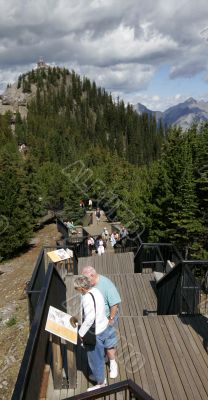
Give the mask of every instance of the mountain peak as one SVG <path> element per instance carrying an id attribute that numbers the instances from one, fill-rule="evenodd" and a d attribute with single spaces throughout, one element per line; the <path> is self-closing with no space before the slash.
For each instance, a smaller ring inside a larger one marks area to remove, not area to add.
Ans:
<path id="1" fill-rule="evenodd" d="M 190 127 L 194 123 L 200 123 L 208 120 L 208 102 L 202 101 L 196 101 L 193 97 L 189 97 L 187 100 L 171 107 L 170 107 L 163 112 L 155 112 L 148 109 L 140 103 L 139 106 L 134 107 L 137 112 L 141 114 L 143 112 L 148 112 L 148 114 L 154 114 L 157 120 L 162 119 L 166 126 L 173 125 L 181 126 L 185 130 Z"/>
<path id="2" fill-rule="evenodd" d="M 192 104 L 194 103 L 195 105 L 197 102 L 193 97 L 189 97 L 185 102 L 185 103 Z"/>

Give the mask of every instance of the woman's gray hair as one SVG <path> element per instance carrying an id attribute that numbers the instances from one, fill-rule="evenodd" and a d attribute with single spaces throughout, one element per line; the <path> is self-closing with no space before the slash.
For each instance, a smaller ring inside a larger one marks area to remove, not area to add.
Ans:
<path id="1" fill-rule="evenodd" d="M 75 289 L 78 288 L 90 289 L 92 286 L 90 282 L 90 279 L 86 276 L 84 275 L 80 275 L 76 277 L 74 281 L 74 287 Z"/>

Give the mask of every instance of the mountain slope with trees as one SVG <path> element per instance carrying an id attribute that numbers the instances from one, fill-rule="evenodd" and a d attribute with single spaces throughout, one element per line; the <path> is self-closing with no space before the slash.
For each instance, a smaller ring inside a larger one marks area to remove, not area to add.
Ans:
<path id="1" fill-rule="evenodd" d="M 175 242 L 188 258 L 196 255 L 205 256 L 207 243 L 207 202 L 208 198 L 207 181 L 207 138 L 208 126 L 204 125 L 199 133 L 194 125 L 185 135 L 180 129 L 172 128 L 165 135 L 162 123 L 157 125 L 155 117 L 145 113 L 139 116 L 130 105 L 125 106 L 121 99 L 113 100 L 112 96 L 85 77 L 81 79 L 74 71 L 70 72 L 63 68 L 49 68 L 29 72 L 18 79 L 18 89 L 32 94 L 28 105 L 27 118 L 22 118 L 20 113 L 16 113 L 15 127 L 12 132 L 10 124 L 11 118 L 10 112 L 0 117 L 0 166 L 0 180 L 4 188 L 0 195 L 0 213 L 9 226 L 2 232 L 0 254 L 2 258 L 8 257 L 27 242 L 31 235 L 35 221 L 47 210 L 62 210 L 65 216 L 79 223 L 82 216 L 79 207 L 80 199 L 92 198 L 95 204 L 107 204 L 122 222 L 129 225 L 129 229 L 136 229 L 143 234 L 146 240 L 158 240 Z M 26 146 L 26 153 L 19 153 L 19 147 L 23 142 Z M 7 192 L 11 200 L 7 203 Z"/>

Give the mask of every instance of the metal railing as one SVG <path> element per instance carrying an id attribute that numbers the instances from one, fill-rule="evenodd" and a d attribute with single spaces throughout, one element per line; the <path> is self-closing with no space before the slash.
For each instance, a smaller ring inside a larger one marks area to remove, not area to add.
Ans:
<path id="1" fill-rule="evenodd" d="M 170 243 L 141 243 L 134 258 L 135 270 L 136 273 L 142 273 L 144 268 L 150 268 L 154 271 L 161 272 L 165 272 L 167 260 L 169 260 L 177 264 L 181 259 L 182 261 L 182 256 L 174 245 Z"/>
<path id="2" fill-rule="evenodd" d="M 175 315 L 180 314 L 181 306 L 181 288 L 182 266 L 182 262 L 180 262 L 166 274 L 156 283 L 157 297 L 157 315 Z"/>
<path id="3" fill-rule="evenodd" d="M 34 318 L 35 311 L 38 303 L 42 287 L 43 287 L 47 270 L 49 264 L 53 264 L 56 268 L 63 280 L 67 272 L 72 274 L 77 275 L 78 271 L 78 260 L 76 244 L 69 244 L 67 247 L 73 251 L 73 258 L 68 260 L 63 261 L 61 266 L 59 262 L 59 267 L 52 263 L 47 254 L 49 251 L 53 251 L 62 248 L 66 249 L 66 243 L 64 245 L 50 246 L 44 246 L 40 252 L 30 281 L 28 282 L 26 291 L 28 299 L 28 305 L 30 325 L 31 325 Z"/>
<path id="4" fill-rule="evenodd" d="M 118 398 L 118 393 L 120 393 L 124 394 L 125 398 L 125 400 L 129 400 L 133 399 L 138 400 L 155 400 L 139 386 L 129 379 L 129 380 L 122 381 L 118 383 L 112 384 L 101 389 L 96 390 L 96 394 L 95 392 L 88 392 L 80 394 L 70 397 L 63 399 L 66 400 L 87 400 L 91 399 L 92 400 L 105 398 L 105 396 L 107 396 L 111 395 L 111 399 L 113 394 L 115 400 Z"/>
<path id="5" fill-rule="evenodd" d="M 48 314 L 49 306 L 53 306 L 65 311 L 64 307 L 61 306 L 66 302 L 66 287 L 53 265 L 51 263 L 48 268 L 35 313 L 25 351 L 12 397 L 12 400 L 36 400 L 38 399 L 45 366 L 51 358 L 50 343 L 49 339 L 50 335 L 45 329 L 46 321 Z M 53 375 L 57 379 L 57 371 L 53 369 Z"/>
<path id="6" fill-rule="evenodd" d="M 28 304 L 29 314 L 30 326 L 32 322 L 32 321 L 34 317 L 35 310 L 38 303 L 40 294 L 45 278 L 46 271 L 45 260 L 45 255 L 44 248 L 42 248 L 40 252 L 30 281 L 28 282 L 27 287 Z"/>
<path id="7" fill-rule="evenodd" d="M 206 314 L 208 310 L 208 288 L 205 287 L 205 279 L 208 269 L 208 260 L 182 260 L 156 283 L 157 293 L 157 314 L 184 314 L 189 315 Z"/>
<path id="8" fill-rule="evenodd" d="M 69 230 L 67 226 L 58 218 L 57 217 L 56 223 L 58 232 L 62 234 L 61 235 L 64 237 L 62 238 L 68 238 L 69 234 Z"/>
<path id="9" fill-rule="evenodd" d="M 181 309 L 180 313 L 193 314 L 207 314 L 208 312 L 208 260 L 183 260 L 182 276 L 181 289 L 182 293 L 181 298 Z"/>
<path id="10" fill-rule="evenodd" d="M 67 247 L 71 249 L 75 252 L 77 257 L 86 257 L 89 255 L 89 251 L 87 242 L 87 238 L 83 237 L 78 241 L 71 241 L 70 238 L 65 239 L 65 247 Z"/>
<path id="11" fill-rule="evenodd" d="M 76 224 L 74 234 L 73 231 L 69 228 L 68 228 L 64 222 L 59 218 L 57 218 L 56 221 L 57 228 L 58 232 L 62 235 L 63 238 L 70 238 L 70 240 L 83 240 L 81 239 L 87 235 L 83 232 L 85 232 L 82 225 L 77 225 Z"/>

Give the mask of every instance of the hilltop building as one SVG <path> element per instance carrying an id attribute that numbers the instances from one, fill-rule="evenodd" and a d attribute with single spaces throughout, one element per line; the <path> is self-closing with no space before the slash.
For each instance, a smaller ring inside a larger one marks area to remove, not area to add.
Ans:
<path id="1" fill-rule="evenodd" d="M 40 57 L 39 61 L 37 63 L 37 68 L 44 69 L 42 68 L 48 69 L 49 67 L 49 65 L 44 62 L 43 57 Z"/>

